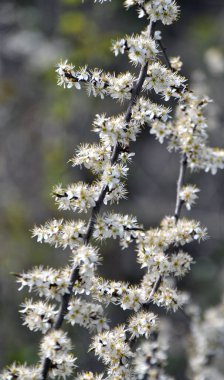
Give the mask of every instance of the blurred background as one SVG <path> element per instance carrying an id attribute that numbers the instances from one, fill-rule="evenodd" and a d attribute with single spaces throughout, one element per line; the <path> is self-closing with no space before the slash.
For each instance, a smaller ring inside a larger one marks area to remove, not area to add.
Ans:
<path id="1" fill-rule="evenodd" d="M 120 112 L 120 105 L 108 99 L 88 98 L 85 91 L 66 90 L 56 85 L 55 64 L 66 59 L 78 66 L 86 64 L 118 72 L 131 69 L 126 56 L 115 59 L 110 49 L 110 41 L 128 33 L 139 32 L 146 25 L 144 19 L 138 19 L 134 10 L 125 11 L 120 0 L 113 0 L 102 5 L 87 0 L 83 3 L 79 0 L 0 0 L 0 148 L 1 152 L 0 167 L 0 321 L 0 368 L 14 361 L 36 363 L 40 335 L 32 333 L 23 326 L 18 310 L 20 304 L 28 295 L 25 291 L 18 293 L 14 277 L 9 272 L 20 272 L 39 264 L 59 266 L 68 260 L 68 252 L 41 245 L 32 240 L 30 231 L 35 224 L 43 223 L 52 217 L 72 217 L 70 213 L 59 214 L 50 195 L 53 185 L 81 180 L 87 181 L 91 179 L 89 172 L 71 168 L 68 163 L 79 143 L 96 141 L 98 137 L 91 132 L 91 122 L 96 113 L 106 112 L 110 114 Z M 161 28 L 169 56 L 181 56 L 184 63 L 183 72 L 189 79 L 192 87 L 198 91 L 209 95 L 215 101 L 208 107 L 207 116 L 209 121 L 211 145 L 224 146 L 224 4 L 223 0 L 180 0 L 181 16 L 179 21 L 166 28 Z M 203 225 L 207 226 L 210 238 L 199 246 L 192 244 L 189 250 L 197 262 L 190 275 L 179 283 L 179 287 L 190 292 L 194 301 L 204 309 L 218 303 L 222 296 L 224 280 L 224 172 L 220 172 L 215 176 L 208 174 L 188 175 L 188 181 L 196 184 L 201 190 L 199 200 L 190 217 L 200 220 Z M 113 209 L 133 214 L 147 227 L 156 226 L 165 215 L 172 215 L 174 211 L 176 186 L 179 167 L 179 156 L 168 153 L 164 145 L 160 144 L 145 130 L 133 146 L 136 157 L 130 168 L 128 183 L 129 199 Z M 117 242 L 108 242 L 101 246 L 105 256 L 101 273 L 108 278 L 126 280 L 136 283 L 142 277 L 135 262 L 134 247 L 121 253 Z M 183 374 L 187 365 L 182 344 L 182 334 L 187 329 L 178 312 L 175 318 L 179 328 L 175 329 L 174 340 L 179 343 L 172 346 L 168 370 L 178 378 L 185 379 Z M 91 369 L 93 358 L 91 354 L 87 360 L 84 354 L 87 350 L 89 337 L 80 329 L 72 330 L 81 368 Z M 109 312 L 114 324 L 123 321 L 115 306 Z"/>

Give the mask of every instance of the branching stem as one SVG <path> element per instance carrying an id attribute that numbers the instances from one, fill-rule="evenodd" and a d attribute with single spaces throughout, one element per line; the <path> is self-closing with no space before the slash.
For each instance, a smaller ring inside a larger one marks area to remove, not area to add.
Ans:
<path id="1" fill-rule="evenodd" d="M 180 217 L 182 207 L 184 203 L 181 199 L 180 193 L 183 185 L 187 167 L 187 158 L 186 154 L 181 155 L 180 164 L 179 174 L 177 182 L 176 203 L 174 213 L 175 223 L 177 223 Z M 153 298 L 154 295 L 158 290 L 162 282 L 162 277 L 163 276 L 159 275 L 153 286 L 152 290 L 150 294 L 149 299 L 147 304 L 150 303 Z M 159 41 L 159 45 L 163 53 L 168 67 L 173 71 L 170 60 L 166 52 L 166 48 L 163 45 L 161 41 Z"/>
<path id="2" fill-rule="evenodd" d="M 69 282 L 68 293 L 62 296 L 60 309 L 56 320 L 53 327 L 56 330 L 61 328 L 64 318 L 67 313 L 68 304 L 71 298 L 74 284 L 79 275 L 78 270 L 75 266 L 72 270 Z M 139 96 L 143 86 L 143 84 L 147 75 L 148 65 L 148 61 L 142 65 L 139 76 L 134 87 L 133 88 L 130 101 L 126 112 L 125 119 L 127 125 L 131 122 L 132 110 Z M 109 191 L 108 186 L 103 186 L 99 195 L 99 197 L 95 205 L 92 210 L 90 218 L 87 226 L 87 230 L 83 240 L 84 244 L 87 245 L 91 239 L 94 229 L 96 221 L 97 216 L 99 213 L 103 204 L 103 202 L 108 191 Z M 45 358 L 43 362 L 41 374 L 42 374 L 42 380 L 46 380 L 50 369 L 52 364 L 50 358 Z M 118 142 L 114 147 L 112 152 L 111 161 L 112 166 L 117 161 L 122 149 L 121 145 Z M 154 32 L 154 24 L 151 20 L 148 29 L 149 36 L 153 36 Z"/>

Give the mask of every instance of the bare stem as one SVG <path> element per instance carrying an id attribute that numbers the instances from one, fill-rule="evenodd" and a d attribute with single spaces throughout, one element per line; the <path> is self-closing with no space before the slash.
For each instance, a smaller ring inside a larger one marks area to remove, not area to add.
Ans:
<path id="1" fill-rule="evenodd" d="M 169 58 L 167 54 L 166 49 L 163 45 L 162 41 L 160 40 L 159 39 L 158 43 L 164 56 L 166 63 L 168 67 L 172 72 L 173 70 L 173 69 Z"/>
<path id="2" fill-rule="evenodd" d="M 185 175 L 187 167 L 187 159 L 186 154 L 183 154 L 181 157 L 180 164 L 180 168 L 179 175 L 177 183 L 177 193 L 175 211 L 174 215 L 175 219 L 176 224 L 177 223 L 180 217 L 181 209 L 184 202 L 181 199 L 180 194 L 182 186 L 183 186 L 184 180 Z"/>

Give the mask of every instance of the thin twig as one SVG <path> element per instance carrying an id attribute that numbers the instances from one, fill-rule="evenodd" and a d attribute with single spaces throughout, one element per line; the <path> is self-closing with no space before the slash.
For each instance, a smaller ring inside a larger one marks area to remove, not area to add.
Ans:
<path id="1" fill-rule="evenodd" d="M 180 194 L 184 181 L 184 179 L 187 167 L 187 157 L 184 153 L 181 157 L 180 162 L 180 166 L 178 179 L 177 184 L 176 201 L 174 213 L 175 223 L 177 223 L 180 217 L 182 207 L 184 202 L 181 199 Z M 150 294 L 149 298 L 148 303 L 151 302 L 152 299 L 154 295 L 158 290 L 162 282 L 162 277 L 160 274 L 153 286 L 153 288 Z M 166 52 L 166 48 L 165 48 L 160 40 L 159 41 L 159 45 L 164 55 L 168 68 L 173 71 L 173 69 L 169 58 Z"/>
<path id="2" fill-rule="evenodd" d="M 184 203 L 181 199 L 180 194 L 181 189 L 183 185 L 187 166 L 187 158 L 185 154 L 181 157 L 180 164 L 179 174 L 178 178 L 177 185 L 176 204 L 174 213 L 175 223 L 177 224 L 178 221 L 180 217 L 182 207 Z M 158 290 L 162 282 L 162 277 L 163 276 L 159 275 L 153 286 L 153 288 L 150 294 L 149 298 L 148 303 L 151 302 L 152 299 L 154 295 Z"/>
<path id="3" fill-rule="evenodd" d="M 160 40 L 158 40 L 158 43 L 164 56 L 166 63 L 168 67 L 172 72 L 173 70 L 173 69 L 169 58 L 167 54 L 166 49 L 163 45 L 162 41 Z"/>
<path id="4" fill-rule="evenodd" d="M 183 154 L 181 157 L 180 164 L 180 168 L 179 175 L 177 183 L 177 191 L 176 204 L 174 216 L 175 218 L 175 222 L 177 223 L 180 217 L 181 209 L 184 202 L 182 200 L 180 194 L 182 186 L 183 186 L 184 180 L 185 175 L 187 167 L 187 158 L 186 154 Z"/>

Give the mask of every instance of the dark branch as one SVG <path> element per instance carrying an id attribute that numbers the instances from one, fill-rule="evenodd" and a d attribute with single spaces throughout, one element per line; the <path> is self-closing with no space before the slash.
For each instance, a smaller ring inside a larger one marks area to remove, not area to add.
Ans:
<path id="1" fill-rule="evenodd" d="M 168 67 L 171 71 L 174 71 L 171 64 L 170 60 L 167 54 L 166 49 L 163 45 L 162 41 L 160 40 L 159 39 L 158 43 L 164 56 L 166 63 Z"/>

